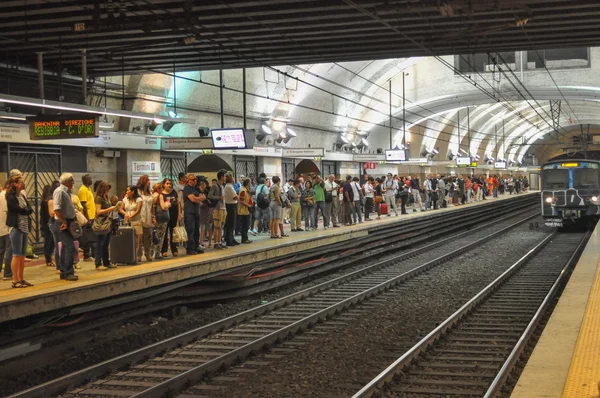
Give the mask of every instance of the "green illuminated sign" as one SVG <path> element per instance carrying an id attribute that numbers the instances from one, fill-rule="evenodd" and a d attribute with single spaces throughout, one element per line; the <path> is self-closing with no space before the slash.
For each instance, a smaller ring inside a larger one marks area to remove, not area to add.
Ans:
<path id="1" fill-rule="evenodd" d="M 30 140 L 72 139 L 79 138 L 93 138 L 99 136 L 99 124 L 98 115 L 78 114 L 74 115 L 40 116 L 27 118 L 30 129 Z"/>

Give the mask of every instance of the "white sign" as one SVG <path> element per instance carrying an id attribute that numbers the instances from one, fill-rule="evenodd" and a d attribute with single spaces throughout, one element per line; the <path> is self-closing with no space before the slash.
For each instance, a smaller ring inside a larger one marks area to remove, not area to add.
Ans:
<path id="1" fill-rule="evenodd" d="M 406 151 L 404 150 L 386 150 L 385 153 L 385 160 L 388 161 L 406 161 Z"/>
<path id="2" fill-rule="evenodd" d="M 456 160 L 456 165 L 458 166 L 463 165 L 470 166 L 471 164 L 471 158 L 469 157 L 457 157 Z"/>
<path id="3" fill-rule="evenodd" d="M 148 177 L 150 181 L 150 190 L 154 184 L 162 181 L 161 175 L 158 173 L 133 173 L 132 175 L 131 184 L 135 186 L 142 175 L 148 175 Z"/>
<path id="4" fill-rule="evenodd" d="M 162 150 L 173 150 L 182 149 L 186 150 L 203 149 L 213 149 L 213 143 L 211 138 L 207 137 L 197 137 L 193 138 L 167 138 L 161 139 Z"/>
<path id="5" fill-rule="evenodd" d="M 214 149 L 245 149 L 246 147 L 245 131 L 241 128 L 231 128 L 229 129 L 215 129 L 211 130 L 212 141 Z"/>
<path id="6" fill-rule="evenodd" d="M 506 169 L 506 163 L 505 161 L 503 162 L 495 162 L 494 164 L 494 168 L 497 169 Z"/>
<path id="7" fill-rule="evenodd" d="M 156 173 L 160 174 L 160 163 L 151 161 L 132 161 L 132 173 L 138 173 L 143 174 L 152 173 Z"/>
<path id="8" fill-rule="evenodd" d="M 372 162 L 385 161 L 385 155 L 381 154 L 382 155 L 370 154 L 354 154 L 353 157 L 353 161 L 358 162 Z"/>
<path id="9" fill-rule="evenodd" d="M 283 148 L 282 153 L 283 157 L 290 157 L 294 158 L 303 157 L 311 158 L 316 157 L 324 157 L 324 148 Z"/>

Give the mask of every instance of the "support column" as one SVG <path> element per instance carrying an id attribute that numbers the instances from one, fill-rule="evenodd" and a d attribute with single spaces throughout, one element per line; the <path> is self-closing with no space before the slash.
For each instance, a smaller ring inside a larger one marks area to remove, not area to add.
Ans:
<path id="1" fill-rule="evenodd" d="M 45 98 L 44 77 L 43 56 L 43 53 L 38 51 L 37 55 L 38 73 L 38 78 L 39 96 L 40 100 Z M 44 109 L 46 108 L 41 108 L 41 113 L 44 114 Z"/>
<path id="2" fill-rule="evenodd" d="M 87 104 L 87 58 L 86 49 L 82 49 L 81 65 L 82 73 L 82 88 L 83 100 L 83 104 Z"/>
<path id="3" fill-rule="evenodd" d="M 223 72 L 221 68 L 219 71 L 219 83 L 220 103 L 220 112 L 221 124 L 221 128 L 224 128 L 224 108 L 223 87 Z"/>

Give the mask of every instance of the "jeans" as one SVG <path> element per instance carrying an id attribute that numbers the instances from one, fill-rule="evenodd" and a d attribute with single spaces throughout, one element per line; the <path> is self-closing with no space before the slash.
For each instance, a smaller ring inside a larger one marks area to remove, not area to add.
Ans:
<path id="1" fill-rule="evenodd" d="M 86 241 L 82 248 L 83 252 L 83 256 L 85 260 L 86 259 L 90 257 L 91 257 L 93 253 L 95 256 L 96 250 L 96 242 L 90 241 Z M 94 220 L 89 220 L 91 221 L 82 228 L 84 229 L 89 229 L 90 231 Z"/>
<path id="2" fill-rule="evenodd" d="M 365 219 L 369 219 L 369 216 L 372 211 L 373 213 L 374 198 L 370 197 L 366 197 L 365 208 Z"/>
<path id="3" fill-rule="evenodd" d="M 22 231 L 17 228 L 12 228 L 9 234 L 11 242 L 12 252 L 13 256 L 25 256 L 27 249 L 28 237 L 28 233 Z"/>
<path id="4" fill-rule="evenodd" d="M 355 200 L 354 202 L 354 206 L 352 215 L 354 224 L 355 223 L 360 222 L 362 222 L 362 204 L 361 200 Z"/>
<path id="5" fill-rule="evenodd" d="M 249 240 L 248 237 L 248 232 L 250 225 L 250 223 L 251 217 L 249 213 L 248 215 L 238 215 L 238 216 L 240 220 L 241 228 L 240 233 L 241 231 L 241 236 L 242 242 L 245 242 Z"/>
<path id="6" fill-rule="evenodd" d="M 315 206 L 314 207 L 314 225 L 313 223 L 314 228 L 318 228 L 318 221 L 319 211 L 320 209 L 324 220 L 324 226 L 326 229 L 329 225 L 329 219 L 327 211 L 327 203 L 323 201 L 319 202 L 316 202 Z"/>
<path id="7" fill-rule="evenodd" d="M 227 213 L 226 218 L 224 229 L 224 239 L 227 244 L 232 244 L 234 240 L 235 227 L 235 223 L 237 211 L 237 204 L 226 204 L 226 209 Z"/>
<path id="8" fill-rule="evenodd" d="M 60 274 L 61 280 L 69 276 L 74 274 L 74 260 L 76 252 L 75 244 L 73 238 L 69 232 L 60 230 L 60 221 L 55 223 L 55 228 L 59 230 L 58 234 L 59 242 L 61 242 L 62 248 L 59 264 Z"/>
<path id="9" fill-rule="evenodd" d="M 177 244 L 173 242 L 173 230 L 176 225 L 177 227 L 177 221 L 170 221 L 167 225 L 163 242 L 162 243 L 162 248 L 161 253 L 167 253 L 168 251 L 169 241 L 171 248 L 171 252 L 174 254 L 178 252 L 177 245 Z"/>
<path id="10" fill-rule="evenodd" d="M 270 210 L 268 207 L 264 209 L 259 208 L 261 207 L 255 206 L 255 219 L 259 221 L 261 223 L 258 230 L 259 232 L 263 231 L 267 231 L 269 228 L 270 214 Z"/>
<path id="11" fill-rule="evenodd" d="M 105 235 L 97 235 L 97 238 L 95 254 L 95 264 L 96 268 L 102 265 L 106 267 L 110 266 L 109 255 L 109 247 L 111 235 L 110 233 Z"/>
<path id="12" fill-rule="evenodd" d="M 307 230 L 310 228 L 316 228 L 315 223 L 314 225 L 315 219 L 314 213 L 315 211 L 315 206 L 304 206 L 303 208 L 303 212 L 305 223 L 305 229 Z"/>
<path id="13" fill-rule="evenodd" d="M 184 222 L 186 231 L 188 235 L 187 248 L 187 253 L 194 252 L 198 249 L 200 244 L 199 237 L 199 214 L 193 213 L 184 213 Z"/>
<path id="14" fill-rule="evenodd" d="M 343 202 L 343 206 L 342 221 L 344 225 L 352 224 L 352 216 L 354 203 L 352 202 Z"/>
<path id="15" fill-rule="evenodd" d="M 55 245 L 53 234 L 50 230 L 48 225 L 44 228 L 41 228 L 41 232 L 44 239 L 44 254 L 46 265 L 52 263 L 52 253 L 54 250 L 54 243 Z"/>
<path id="16" fill-rule="evenodd" d="M 340 222 L 340 205 L 337 196 L 334 196 L 332 202 L 328 203 L 326 203 L 327 213 L 328 218 L 327 219 L 327 223 L 323 224 L 326 226 L 329 226 L 329 220 L 332 220 L 331 221 L 334 226 L 339 224 Z"/>
<path id="17" fill-rule="evenodd" d="M 4 261 L 5 257 L 5 254 L 8 254 L 8 251 L 11 250 L 10 239 L 9 234 L 0 237 L 0 265 Z M 5 261 L 4 277 L 12 277 L 11 263 Z M 11 260 L 12 262 L 12 255 Z"/>
<path id="18" fill-rule="evenodd" d="M 413 189 L 413 194 L 414 200 L 415 202 L 413 211 L 416 211 L 417 203 L 422 211 L 424 208 L 420 192 L 419 191 L 415 189 L 414 191 Z"/>
<path id="19" fill-rule="evenodd" d="M 408 193 L 400 196 L 401 204 L 401 214 L 407 214 L 406 209 L 406 205 L 407 203 L 409 198 L 409 194 Z"/>

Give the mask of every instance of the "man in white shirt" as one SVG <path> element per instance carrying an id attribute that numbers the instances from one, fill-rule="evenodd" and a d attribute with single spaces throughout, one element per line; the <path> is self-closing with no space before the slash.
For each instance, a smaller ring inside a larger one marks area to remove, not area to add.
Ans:
<path id="1" fill-rule="evenodd" d="M 371 211 L 373 211 L 374 201 L 374 190 L 373 186 L 374 182 L 374 177 L 368 177 L 363 186 L 363 190 L 366 199 L 365 204 L 365 216 L 364 221 L 372 221 L 369 217 Z"/>
<path id="2" fill-rule="evenodd" d="M 331 220 L 333 227 L 339 227 L 339 219 L 340 209 L 341 209 L 338 197 L 339 189 L 339 185 L 334 181 L 335 177 L 332 173 L 324 183 L 326 208 L 329 220 Z"/>
<path id="3" fill-rule="evenodd" d="M 362 197 L 363 197 L 361 189 L 359 185 L 359 181 L 358 177 L 353 177 L 351 184 L 353 193 L 353 209 L 352 216 L 354 224 L 358 223 L 362 223 L 362 210 L 361 212 L 362 204 Z"/>
<path id="4" fill-rule="evenodd" d="M 388 217 L 391 216 L 392 207 L 396 216 L 398 216 L 396 200 L 395 196 L 398 190 L 398 183 L 397 179 L 393 178 L 392 174 L 388 172 L 387 179 L 384 184 L 385 196 L 385 202 L 388 206 Z"/>

